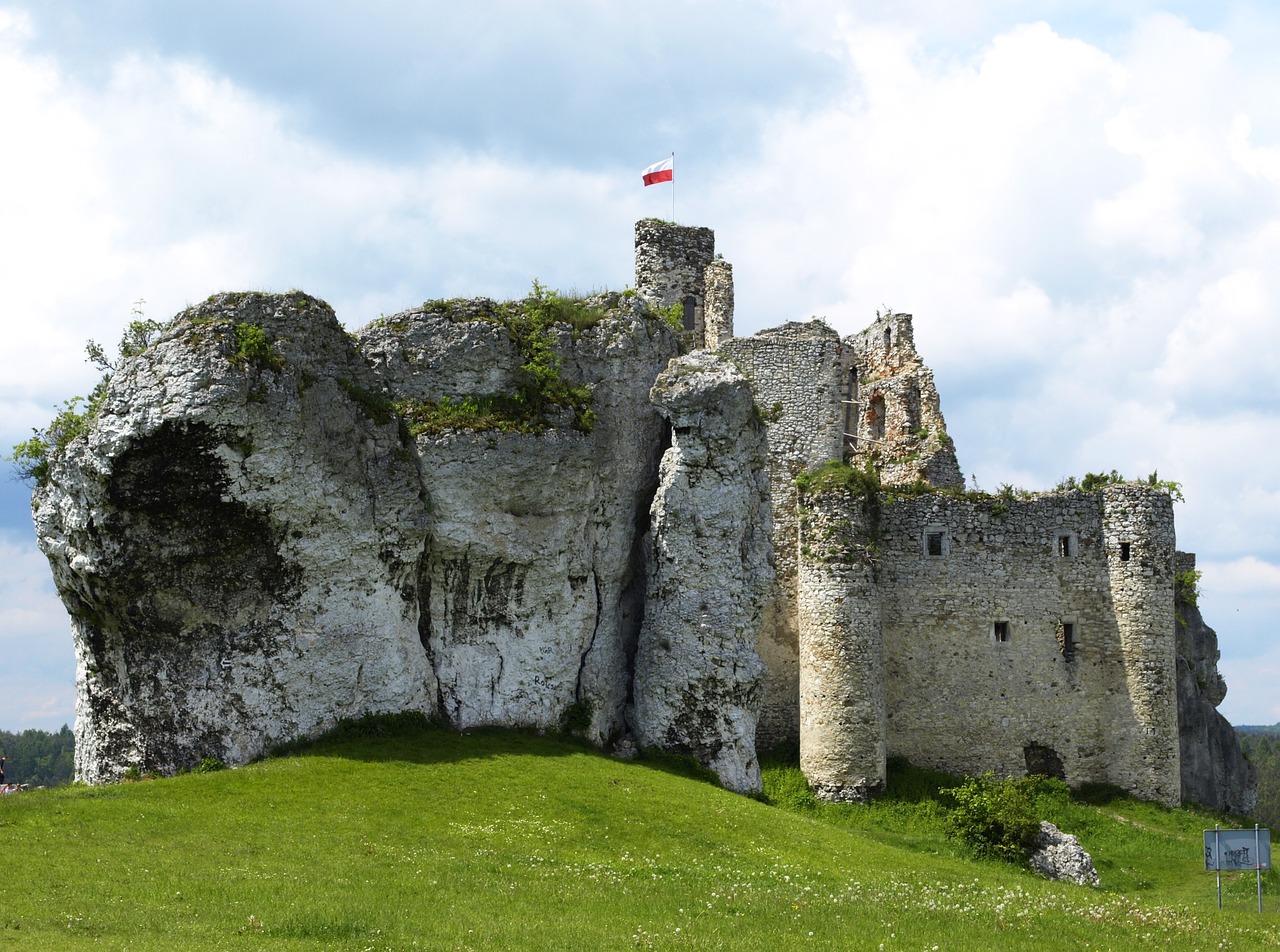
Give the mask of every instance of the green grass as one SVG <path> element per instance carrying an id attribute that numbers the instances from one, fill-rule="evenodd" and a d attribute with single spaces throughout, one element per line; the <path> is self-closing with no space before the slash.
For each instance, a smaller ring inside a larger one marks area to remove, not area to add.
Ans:
<path id="1" fill-rule="evenodd" d="M 1231 882 L 1224 911 L 1216 910 L 1213 879 L 1197 865 L 1202 816 L 1104 796 L 1102 806 L 1066 804 L 1110 887 L 1098 890 L 1048 883 L 1005 864 L 972 861 L 938 835 L 940 810 L 929 775 L 899 770 L 886 797 L 872 807 L 829 807 L 811 801 L 789 762 L 766 767 L 768 803 L 722 791 L 670 762 L 618 762 L 570 742 L 511 732 L 456 733 L 413 725 L 376 736 L 354 731 L 309 749 L 239 769 L 99 788 L 63 788 L 0 799 L 0 835 L 9 863 L 0 883 L 0 938 L 21 949 L 615 949 L 619 948 L 955 950 L 1129 948 L 1277 948 L 1274 876 L 1265 887 L 1266 914 L 1253 912 L 1253 879 Z"/>

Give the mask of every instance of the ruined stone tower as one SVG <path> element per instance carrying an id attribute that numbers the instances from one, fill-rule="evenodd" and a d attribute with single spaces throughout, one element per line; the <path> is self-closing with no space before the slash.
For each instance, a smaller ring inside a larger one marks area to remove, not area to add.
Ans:
<path id="1" fill-rule="evenodd" d="M 678 225 L 655 219 L 644 219 L 635 224 L 635 286 L 638 294 L 655 307 L 668 308 L 679 303 L 683 309 L 685 344 L 692 349 L 717 350 L 722 342 L 733 337 L 733 311 L 734 303 L 732 267 L 715 254 L 714 233 L 710 228 Z"/>

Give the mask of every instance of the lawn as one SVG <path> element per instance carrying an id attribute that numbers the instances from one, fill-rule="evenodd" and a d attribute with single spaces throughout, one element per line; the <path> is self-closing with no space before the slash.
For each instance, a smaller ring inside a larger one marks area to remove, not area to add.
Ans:
<path id="1" fill-rule="evenodd" d="M 1082 838 L 1104 876 L 1101 890 L 1049 883 L 1006 864 L 972 860 L 943 836 L 935 777 L 899 768 L 890 794 L 872 807 L 825 807 L 807 799 L 795 768 L 784 760 L 766 766 L 768 803 L 722 791 L 677 763 L 618 761 L 564 740 L 508 731 L 454 732 L 412 725 L 381 736 L 349 735 L 236 770 L 95 788 L 73 786 L 0 799 L 0 830 L 10 873 L 0 880 L 0 939 L 23 949 L 576 949 L 617 948 L 975 950 L 981 949 L 1280 948 L 1275 872 L 1264 883 L 1264 914 L 1256 913 L 1253 876 L 1229 882 L 1222 911 L 1217 910 L 1213 877 L 1200 869 L 1200 830 L 1214 818 L 1094 792 L 1099 805 L 1061 802 L 1053 819 Z"/>

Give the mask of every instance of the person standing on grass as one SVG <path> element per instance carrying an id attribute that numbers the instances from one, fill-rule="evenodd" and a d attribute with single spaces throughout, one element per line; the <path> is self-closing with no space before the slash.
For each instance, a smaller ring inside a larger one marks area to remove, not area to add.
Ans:
<path id="1" fill-rule="evenodd" d="M 3 785 L 5 782 L 5 778 L 4 765 L 7 758 L 3 756 L 0 756 L 0 785 Z"/>

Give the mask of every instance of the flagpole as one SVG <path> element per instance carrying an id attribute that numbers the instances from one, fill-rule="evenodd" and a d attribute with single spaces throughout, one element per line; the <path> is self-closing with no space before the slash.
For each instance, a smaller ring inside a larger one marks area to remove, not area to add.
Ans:
<path id="1" fill-rule="evenodd" d="M 673 225 L 676 221 L 675 210 L 675 187 L 674 164 L 675 154 L 673 150 L 671 154 L 672 158 L 672 219 Z"/>

